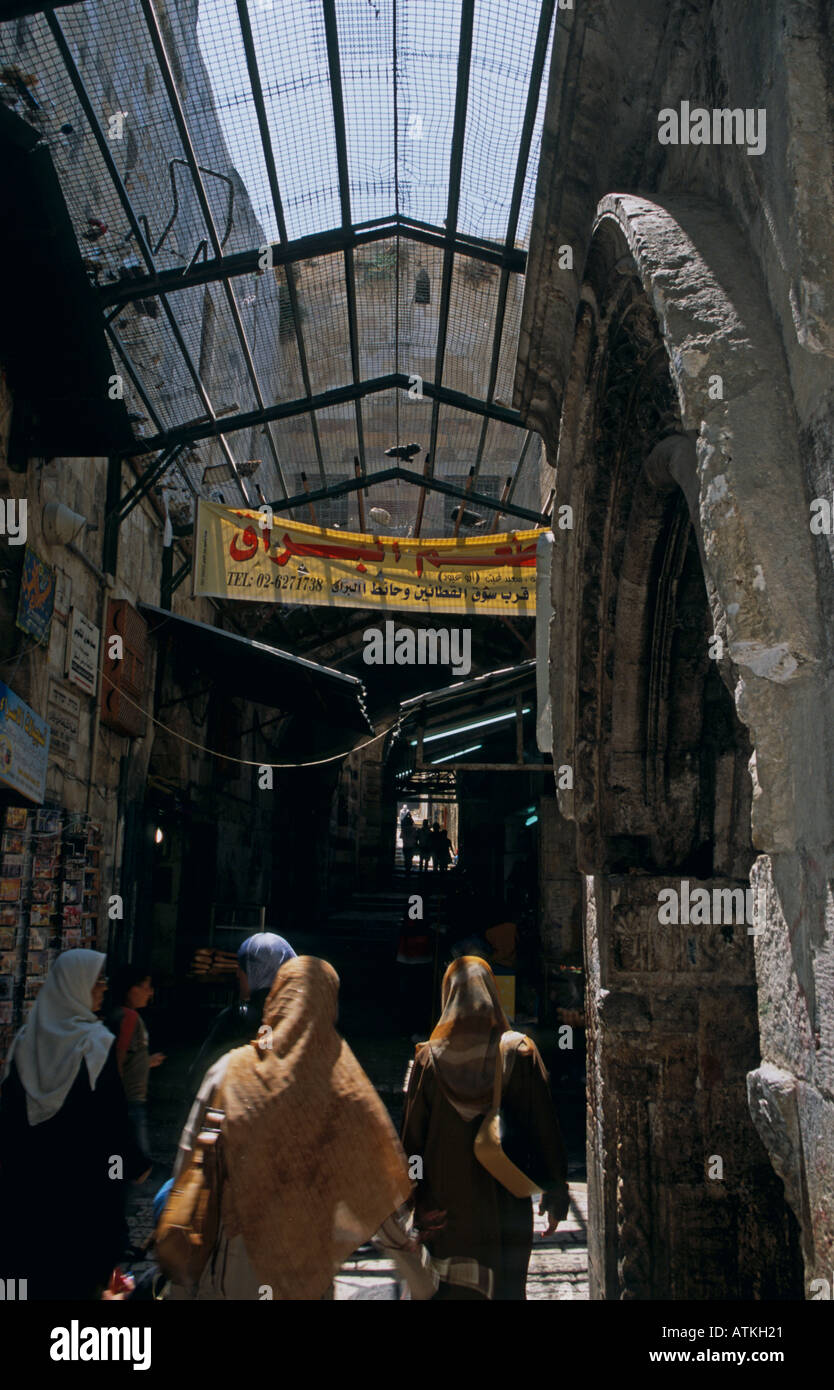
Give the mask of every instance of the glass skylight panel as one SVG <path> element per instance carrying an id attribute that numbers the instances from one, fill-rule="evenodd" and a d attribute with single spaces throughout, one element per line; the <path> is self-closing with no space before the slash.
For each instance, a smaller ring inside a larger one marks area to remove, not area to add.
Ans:
<path id="1" fill-rule="evenodd" d="M 411 378 L 416 375 L 426 381 L 433 381 L 434 373 L 443 264 L 443 252 L 439 248 L 400 237 L 400 280 L 399 303 L 398 370 Z M 408 403 L 413 412 L 424 408 L 425 402 L 412 398 Z M 420 389 L 415 382 L 414 390 Z"/>
<path id="2" fill-rule="evenodd" d="M 526 248 L 529 243 L 541 149 L 541 141 L 546 105 L 555 29 L 555 22 L 551 28 L 543 71 L 543 76 L 540 91 L 521 203 L 515 245 Z"/>
<path id="3" fill-rule="evenodd" d="M 249 14 L 289 239 L 294 239 L 341 225 L 335 134 L 322 5 L 319 0 L 273 0 L 269 5 L 249 4 Z M 221 2 L 231 13 L 229 22 L 238 27 L 236 8 L 229 0 Z M 201 12 L 205 3 L 218 4 L 221 0 L 201 0 Z M 260 142 L 256 129 L 253 139 Z"/>
<path id="4" fill-rule="evenodd" d="M 445 385 L 480 399 L 485 399 L 488 386 L 500 274 L 498 266 L 471 257 L 460 255 L 455 258 L 450 299 L 449 317 L 443 375 Z"/>
<path id="5" fill-rule="evenodd" d="M 396 326 L 398 250 L 397 240 L 393 238 L 369 243 L 356 249 L 354 257 L 360 371 L 364 380 L 395 372 Z M 408 291 L 405 264 L 413 254 L 413 247 L 399 242 L 401 318 L 403 297 Z"/>
<path id="6" fill-rule="evenodd" d="M 509 12 L 506 0 L 477 0 L 474 13 L 473 41 L 458 223 L 459 232 L 501 242 L 505 239 L 541 6 L 538 0 L 515 0 Z"/>
<path id="7" fill-rule="evenodd" d="M 461 0 L 409 0 L 397 7 L 398 174 L 400 215 L 442 227 L 447 214 L 449 165 L 454 114 L 460 28 Z"/>
<path id="8" fill-rule="evenodd" d="M 524 291 L 524 277 L 520 274 L 513 272 L 509 277 L 498 369 L 493 400 L 507 407 L 511 407 L 518 350 L 518 340 Z"/>
<path id="9" fill-rule="evenodd" d="M 340 252 L 298 263 L 296 274 L 300 323 L 306 348 L 312 390 L 314 394 L 349 384 L 352 380 L 347 303 L 343 257 Z"/>
<path id="10" fill-rule="evenodd" d="M 311 414 L 306 414 L 275 422 L 273 430 L 282 462 L 290 493 L 296 492 L 295 479 L 302 471 L 307 474 L 309 486 L 312 490 L 320 486 L 320 481 Z M 295 514 L 299 520 L 310 519 L 300 512 Z"/>
<path id="11" fill-rule="evenodd" d="M 393 0 L 362 0 L 337 0 L 336 8 L 350 187 L 351 215 L 354 224 L 394 215 L 396 202 L 395 191 L 393 40 Z"/>
<path id="12" fill-rule="evenodd" d="M 252 216 L 235 218 L 234 234 L 224 250 L 242 250 L 260 243 L 262 238 L 272 242 L 279 238 L 237 10 L 234 0 L 200 0 L 196 33 L 201 57 L 211 86 L 216 114 L 234 165 L 249 195 L 256 225 L 252 225 Z M 212 131 L 216 121 L 206 119 L 204 102 L 187 102 L 186 111 L 193 140 L 201 163 L 210 167 L 212 162 Z M 220 189 L 212 186 L 216 181 L 209 178 L 205 180 L 217 226 L 222 227 L 223 209 L 217 205 Z M 251 28 L 256 29 L 262 12 L 253 4 L 250 14 Z"/>

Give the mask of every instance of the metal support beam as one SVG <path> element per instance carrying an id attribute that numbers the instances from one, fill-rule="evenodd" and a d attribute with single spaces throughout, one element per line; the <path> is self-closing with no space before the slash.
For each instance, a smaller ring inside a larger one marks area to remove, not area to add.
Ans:
<path id="1" fill-rule="evenodd" d="M 499 243 L 473 240 L 460 236 L 450 237 L 443 228 L 414 223 L 405 218 L 395 216 L 367 226 L 335 229 L 273 244 L 271 248 L 272 267 L 292 267 L 295 263 L 397 237 L 426 244 L 519 273 L 525 273 L 527 254 L 522 248 L 507 248 Z M 95 287 L 102 306 L 121 305 L 137 300 L 192 287 L 259 273 L 260 247 L 198 262 L 186 268 L 165 270 L 137 279 L 128 279 Z"/>
<path id="2" fill-rule="evenodd" d="M 402 467 L 393 467 L 378 472 L 332 484 L 315 491 L 305 491 L 271 504 L 274 513 L 279 514 L 320 501 L 342 496 L 373 486 L 398 481 L 460 499 L 493 510 L 495 506 L 495 499 L 464 488 L 435 477 L 428 479 L 421 474 Z M 547 525 L 547 519 L 540 513 L 505 502 L 501 510 L 507 514 L 515 516 L 536 527 Z"/>
<path id="3" fill-rule="evenodd" d="M 505 241 L 506 251 L 514 247 L 542 82 L 546 55 L 556 0 L 542 0 L 541 8 L 517 159 Z M 501 274 L 496 309 L 494 334 L 486 399 L 491 402 L 494 396 L 499 365 L 510 277 L 510 271 L 504 267 Z M 478 477 L 484 452 L 488 423 L 486 418 L 480 433 L 475 462 L 475 479 Z"/>
<path id="4" fill-rule="evenodd" d="M 456 237 L 467 112 L 474 18 L 474 0 L 462 0 L 455 103 L 449 167 L 449 186 L 445 226 L 450 237 Z M 442 384 L 455 253 L 448 247 L 444 252 L 436 350 L 434 379 L 436 388 Z M 439 417 L 439 401 L 435 397 L 431 419 L 429 452 L 433 469 L 435 463 Z M 419 534 L 419 526 L 415 526 L 415 534 Z"/>
<path id="5" fill-rule="evenodd" d="M 518 463 L 513 473 L 509 490 L 507 494 L 506 501 L 511 502 L 521 474 L 522 469 L 526 461 L 535 433 L 533 430 L 528 430 L 522 448 Z"/>
<path id="6" fill-rule="evenodd" d="M 120 526 L 136 505 L 149 493 L 151 488 L 176 460 L 184 449 L 183 444 L 169 450 L 163 450 L 159 457 L 136 481 L 117 505 L 117 519 Z"/>
<path id="7" fill-rule="evenodd" d="M 304 397 L 261 409 L 210 420 L 196 420 L 181 426 L 176 426 L 148 439 L 138 440 L 125 452 L 134 455 L 146 452 L 153 452 L 176 443 L 188 444 L 203 439 L 262 425 L 269 421 L 290 418 L 334 405 L 348 403 L 365 396 L 393 389 L 408 390 L 409 378 L 405 373 L 391 373 L 384 376 L 337 388 L 309 397 Z M 425 396 L 468 412 L 489 417 L 522 428 L 525 424 L 519 412 L 498 405 L 485 402 L 451 389 L 424 382 L 423 391 Z"/>
<path id="8" fill-rule="evenodd" d="M 58 20 L 53 12 L 48 12 L 45 18 L 104 163 L 141 255 L 150 274 L 156 275 L 156 267 L 143 230 L 114 160 L 110 146 Z M 211 421 L 216 421 L 213 408 L 197 368 L 192 359 L 178 322 L 165 295 L 161 294 L 159 298 L 169 326 L 205 410 Z M 237 482 L 243 499 L 249 505 L 248 494 L 227 441 L 216 429 L 210 429 L 209 434 L 217 436 Z"/>
<path id="9" fill-rule="evenodd" d="M 334 0 L 323 0 L 326 45 L 334 122 L 342 229 L 349 233 L 352 224 L 348 160 L 337 19 Z M 352 376 L 355 387 L 360 384 L 361 377 L 359 355 L 353 247 L 346 247 L 343 253 Z M 363 470 L 366 465 L 361 400 L 358 396 L 355 402 L 355 412 L 359 457 Z"/>
<path id="10" fill-rule="evenodd" d="M 171 582 L 171 587 L 170 591 L 172 595 L 186 578 L 191 571 L 192 565 L 192 560 L 190 556 L 173 575 Z"/>
<path id="11" fill-rule="evenodd" d="M 111 456 L 108 460 L 106 488 L 102 568 L 105 573 L 115 576 L 117 569 L 118 557 L 119 523 L 117 515 L 122 483 L 122 459 Z"/>
<path id="12" fill-rule="evenodd" d="M 157 16 L 151 0 L 142 0 L 142 8 L 174 119 L 215 256 L 218 261 L 223 260 L 223 251 L 197 157 Z M 265 404 L 258 375 L 233 288 L 228 278 L 224 277 L 221 283 L 258 406 L 262 410 Z M 277 448 L 271 430 L 267 428 L 267 438 L 280 484 L 286 494 L 287 488 Z"/>
<path id="13" fill-rule="evenodd" d="M 162 569 L 160 591 L 160 608 L 170 610 L 172 592 L 174 548 L 172 544 L 163 547 L 162 556 Z"/>
<path id="14" fill-rule="evenodd" d="M 58 8 L 67 8 L 73 5 L 80 5 L 83 0 L 6 0 L 3 7 L 3 22 L 34 15 Z"/>
<path id="15" fill-rule="evenodd" d="M 286 252 L 289 246 L 286 224 L 260 74 L 248 12 L 247 0 L 237 0 L 237 9 L 251 87 L 275 217 L 282 251 Z M 294 268 L 291 257 L 282 263 L 286 265 L 286 279 L 303 385 L 309 399 L 313 397 L 305 343 L 301 326 L 301 315 Z M 311 412 L 311 422 L 318 467 L 322 483 L 326 481 L 323 457 L 315 412 Z M 273 266 L 277 263 L 273 247 Z"/>

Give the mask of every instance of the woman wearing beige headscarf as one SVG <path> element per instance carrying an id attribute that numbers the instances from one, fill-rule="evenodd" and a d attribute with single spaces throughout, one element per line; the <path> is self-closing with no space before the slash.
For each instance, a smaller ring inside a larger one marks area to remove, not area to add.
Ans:
<path id="1" fill-rule="evenodd" d="M 333 1276 L 344 1259 L 383 1226 L 412 1194 L 405 1155 L 382 1102 L 348 1046 L 336 1031 L 339 979 L 330 964 L 313 957 L 297 957 L 282 965 L 266 1001 L 258 1038 L 226 1054 L 207 1073 L 181 1139 L 175 1183 L 210 1108 L 224 1112 L 221 1131 L 226 1179 L 223 1189 L 220 1233 L 197 1288 L 176 1290 L 173 1296 L 206 1299 L 319 1299 L 328 1296 Z"/>
<path id="2" fill-rule="evenodd" d="M 478 957 L 464 956 L 450 964 L 442 981 L 442 1015 L 428 1042 L 418 1045 L 408 1081 L 403 1137 L 406 1153 L 423 1157 L 423 1175 L 417 1190 L 416 1215 L 432 1257 L 432 1266 L 441 1279 L 436 1299 L 524 1299 L 527 1269 L 533 1241 L 533 1210 L 530 1198 L 516 1198 L 477 1161 L 474 1140 L 491 1105 L 500 1045 L 503 1069 L 502 1117 L 507 1125 L 503 1150 L 534 1181 L 542 1183 L 541 1211 L 548 1213 L 548 1233 L 567 1215 L 566 1158 L 544 1066 L 533 1040 L 510 1030 L 489 965 Z"/>

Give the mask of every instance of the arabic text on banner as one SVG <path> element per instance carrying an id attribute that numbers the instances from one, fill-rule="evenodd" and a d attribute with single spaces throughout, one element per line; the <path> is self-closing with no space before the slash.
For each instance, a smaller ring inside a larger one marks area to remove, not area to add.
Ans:
<path id="1" fill-rule="evenodd" d="M 232 510 L 216 503 L 199 500 L 195 532 L 194 595 L 305 605 L 341 606 L 434 613 L 511 613 L 534 616 L 536 603 L 536 549 L 541 530 L 502 533 L 465 539 L 409 539 L 364 535 L 310 526 L 276 516 L 271 531 L 256 510 Z"/>

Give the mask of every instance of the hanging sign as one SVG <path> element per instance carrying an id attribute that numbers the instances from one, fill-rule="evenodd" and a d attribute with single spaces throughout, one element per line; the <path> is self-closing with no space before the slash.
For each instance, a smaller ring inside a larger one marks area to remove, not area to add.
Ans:
<path id="1" fill-rule="evenodd" d="M 25 549 L 16 623 L 20 629 L 30 634 L 38 641 L 44 641 L 49 634 L 55 598 L 56 580 L 55 570 L 41 561 L 34 551 L 28 545 Z"/>
<path id="2" fill-rule="evenodd" d="M 216 503 L 199 500 L 195 530 L 194 595 L 277 603 L 409 610 L 413 612 L 535 614 L 537 530 L 503 533 L 465 539 L 408 539 L 358 534 L 310 526 L 275 516 L 271 529 L 263 511 L 230 509 Z"/>
<path id="3" fill-rule="evenodd" d="M 95 695 L 97 684 L 100 629 L 74 606 L 70 611 L 67 632 L 65 671 L 66 677 L 88 695 Z"/>
<path id="4" fill-rule="evenodd" d="M 0 681 L 0 782 L 39 804 L 43 802 L 45 793 L 50 733 L 49 725 L 39 716 L 6 685 Z"/>
<path id="5" fill-rule="evenodd" d="M 53 753 L 65 758 L 76 758 L 81 716 L 81 700 L 63 685 L 54 679 L 50 682 L 48 698 L 48 712 L 51 730 L 51 746 Z"/>

